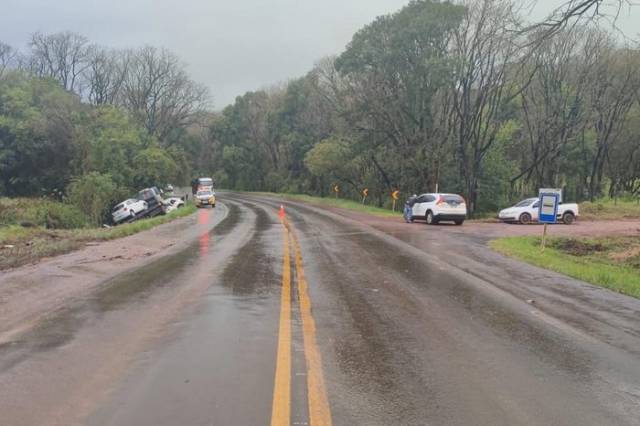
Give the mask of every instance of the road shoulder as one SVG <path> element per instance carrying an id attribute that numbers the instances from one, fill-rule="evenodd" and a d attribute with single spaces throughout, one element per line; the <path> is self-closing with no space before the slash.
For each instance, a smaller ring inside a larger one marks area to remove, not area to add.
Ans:
<path id="1" fill-rule="evenodd" d="M 10 339 L 12 335 L 30 327 L 41 317 L 66 304 L 69 300 L 80 297 L 114 276 L 138 268 L 183 249 L 204 231 L 203 226 L 210 230 L 226 217 L 227 211 L 223 206 L 221 213 L 212 222 L 205 225 L 197 224 L 197 215 L 191 215 L 127 237 L 98 243 L 87 243 L 82 249 L 66 254 L 43 260 L 36 264 L 23 266 L 4 272 L 0 278 L 0 344 Z"/>

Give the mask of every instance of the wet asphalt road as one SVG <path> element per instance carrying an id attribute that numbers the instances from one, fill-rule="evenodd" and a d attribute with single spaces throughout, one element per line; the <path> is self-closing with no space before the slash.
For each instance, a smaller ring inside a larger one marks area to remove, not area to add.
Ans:
<path id="1" fill-rule="evenodd" d="M 264 197 L 223 193 L 215 210 L 199 210 L 193 226 L 201 231 L 188 247 L 144 266 L 109 279 L 90 295 L 70 301 L 64 309 L 57 309 L 34 326 L 0 345 L 0 425 L 261 425 L 266 424 L 413 425 L 640 425 L 640 302 L 620 295 L 591 295 L 592 287 L 569 281 L 561 295 L 544 286 L 562 279 L 544 272 L 536 282 L 526 275 L 535 270 L 487 253 L 482 235 L 466 236 L 444 228 L 362 223 L 302 204 L 286 203 L 286 218 L 277 217 L 280 201 Z M 533 290 L 538 306 L 525 302 Z M 604 307 L 590 298 L 607 301 Z"/>

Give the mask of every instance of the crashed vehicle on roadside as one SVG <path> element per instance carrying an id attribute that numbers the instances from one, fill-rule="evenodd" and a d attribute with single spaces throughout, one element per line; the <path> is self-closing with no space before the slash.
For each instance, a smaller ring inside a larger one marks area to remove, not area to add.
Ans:
<path id="1" fill-rule="evenodd" d="M 185 206 L 185 203 L 183 199 L 179 197 L 171 197 L 166 199 L 165 200 L 165 209 L 166 213 L 169 213 L 174 210 L 181 208 Z"/>
<path id="2" fill-rule="evenodd" d="M 153 217 L 161 214 L 165 214 L 166 210 L 165 203 L 160 194 L 160 192 L 157 188 L 154 187 L 150 188 L 146 188 L 139 191 L 136 198 L 139 200 L 144 201 L 148 204 L 148 208 L 142 214 L 143 217 Z"/>
<path id="3" fill-rule="evenodd" d="M 116 205 L 112 210 L 112 218 L 114 224 L 118 224 L 125 221 L 129 221 L 135 219 L 137 215 L 141 214 L 148 209 L 148 205 L 146 201 L 137 199 L 130 198 Z"/>

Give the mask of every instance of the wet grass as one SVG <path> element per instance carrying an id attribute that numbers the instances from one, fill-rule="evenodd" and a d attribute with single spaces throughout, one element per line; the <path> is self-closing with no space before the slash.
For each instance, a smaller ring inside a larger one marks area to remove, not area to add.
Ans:
<path id="1" fill-rule="evenodd" d="M 66 253 L 81 247 L 88 242 L 94 242 L 105 241 L 124 237 L 148 230 L 160 225 L 191 214 L 196 211 L 196 207 L 190 204 L 163 216 L 158 216 L 149 219 L 145 219 L 111 228 L 85 228 L 65 230 L 53 230 L 40 227 L 25 227 L 17 225 L 0 226 L 0 270 L 31 263 L 39 259 Z"/>
<path id="2" fill-rule="evenodd" d="M 395 212 L 389 209 L 382 208 L 373 206 L 352 200 L 332 197 L 318 197 L 301 194 L 284 194 L 261 192 L 255 192 L 256 195 L 264 195 L 285 200 L 305 202 L 306 203 L 326 207 L 335 207 L 373 215 L 381 217 L 401 217 L 403 202 L 399 200 Z"/>
<path id="3" fill-rule="evenodd" d="M 540 248 L 540 237 L 508 237 L 490 241 L 490 247 L 501 253 L 540 267 L 555 271 L 608 289 L 635 297 L 640 299 L 640 237 L 575 238 L 554 238 L 550 239 L 544 252 Z"/>
<path id="4" fill-rule="evenodd" d="M 581 220 L 603 220 L 640 219 L 640 204 L 639 200 L 615 200 L 606 198 L 592 202 L 584 202 L 579 204 Z"/>

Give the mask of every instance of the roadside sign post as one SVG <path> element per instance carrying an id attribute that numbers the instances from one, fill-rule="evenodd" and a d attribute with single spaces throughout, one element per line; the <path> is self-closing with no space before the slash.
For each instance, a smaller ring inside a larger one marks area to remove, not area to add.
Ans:
<path id="1" fill-rule="evenodd" d="M 547 225 L 557 223 L 557 215 L 560 198 L 560 194 L 556 192 L 541 192 L 539 200 L 539 222 L 544 224 L 543 233 L 541 241 L 541 251 L 544 252 L 546 243 L 547 229 Z"/>
<path id="2" fill-rule="evenodd" d="M 396 212 L 395 211 L 396 207 L 396 203 L 399 198 L 399 195 L 400 191 L 398 190 L 394 190 L 391 194 L 393 200 L 392 207 L 392 211 Z"/>
<path id="3" fill-rule="evenodd" d="M 333 190 L 335 194 L 335 197 L 338 198 L 339 190 L 339 184 L 338 186 L 337 184 L 333 186 Z"/>
<path id="4" fill-rule="evenodd" d="M 364 188 L 362 192 L 362 196 L 363 196 L 362 200 L 362 204 L 364 205 L 367 197 L 368 197 L 368 188 Z"/>

